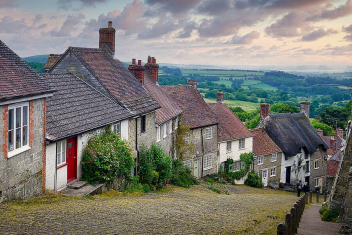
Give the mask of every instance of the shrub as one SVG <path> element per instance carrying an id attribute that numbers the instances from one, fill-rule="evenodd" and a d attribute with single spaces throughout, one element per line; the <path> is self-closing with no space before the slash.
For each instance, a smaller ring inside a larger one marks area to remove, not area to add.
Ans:
<path id="1" fill-rule="evenodd" d="M 110 131 L 110 127 L 107 127 L 104 133 L 98 136 L 96 136 L 90 139 L 83 153 L 81 164 L 82 164 L 82 180 L 85 180 L 89 182 L 95 182 L 97 181 L 110 183 L 115 180 L 118 176 L 122 176 L 126 180 L 130 180 L 130 173 L 134 165 L 134 161 L 132 157 L 132 153 L 130 149 L 126 143 L 116 134 Z"/>
<path id="2" fill-rule="evenodd" d="M 262 188 L 263 187 L 263 183 L 260 176 L 256 173 L 253 171 L 249 173 L 247 178 L 245 182 L 246 185 L 258 188 Z"/>
<path id="3" fill-rule="evenodd" d="M 339 211 L 329 210 L 327 204 L 324 204 L 322 208 L 319 211 L 319 212 L 321 215 L 321 219 L 324 221 L 332 222 L 336 222 L 336 220 L 338 217 L 340 212 Z"/>
<path id="4" fill-rule="evenodd" d="M 192 170 L 188 167 L 183 165 L 183 162 L 180 160 L 174 160 L 173 164 L 172 177 L 170 181 L 173 185 L 175 185 L 188 188 L 192 185 L 198 184 L 196 180 L 191 173 L 192 173 Z"/>
<path id="5" fill-rule="evenodd" d="M 172 160 L 164 151 L 159 145 L 154 144 L 148 149 L 143 145 L 141 148 L 139 159 L 139 165 L 138 172 L 140 179 L 140 183 L 154 185 L 167 183 L 172 177 Z"/>

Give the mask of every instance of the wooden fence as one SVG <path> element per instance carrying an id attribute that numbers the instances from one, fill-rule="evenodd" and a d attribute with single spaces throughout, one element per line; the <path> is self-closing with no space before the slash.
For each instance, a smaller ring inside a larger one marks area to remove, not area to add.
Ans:
<path id="1" fill-rule="evenodd" d="M 280 223 L 277 228 L 277 235 L 293 235 L 297 233 L 297 228 L 299 227 L 299 223 L 303 213 L 305 206 L 305 204 L 308 204 L 308 200 L 311 204 L 312 202 L 313 194 L 311 191 L 310 193 L 306 193 L 298 199 L 298 200 L 291 209 L 291 211 L 290 212 L 286 214 L 285 221 Z M 318 204 L 320 194 L 316 192 L 316 201 Z M 328 200 L 327 199 L 328 194 L 324 192 L 324 201 Z"/>

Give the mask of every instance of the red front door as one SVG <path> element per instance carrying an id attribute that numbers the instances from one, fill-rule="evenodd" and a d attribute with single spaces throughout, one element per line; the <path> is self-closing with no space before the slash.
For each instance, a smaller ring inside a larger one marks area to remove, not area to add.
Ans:
<path id="1" fill-rule="evenodd" d="M 77 150 L 76 137 L 74 137 L 67 140 L 67 182 L 69 182 L 77 178 Z"/>

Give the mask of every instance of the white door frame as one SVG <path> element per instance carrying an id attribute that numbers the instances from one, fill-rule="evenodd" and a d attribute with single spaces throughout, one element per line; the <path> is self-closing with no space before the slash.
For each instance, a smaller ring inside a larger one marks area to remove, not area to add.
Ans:
<path id="1" fill-rule="evenodd" d="M 263 169 L 260 171 L 262 171 L 262 175 L 261 179 L 262 177 L 262 181 L 263 183 L 265 188 L 268 184 L 268 175 L 269 171 L 268 173 L 268 168 Z M 265 175 L 264 173 L 265 171 Z"/>

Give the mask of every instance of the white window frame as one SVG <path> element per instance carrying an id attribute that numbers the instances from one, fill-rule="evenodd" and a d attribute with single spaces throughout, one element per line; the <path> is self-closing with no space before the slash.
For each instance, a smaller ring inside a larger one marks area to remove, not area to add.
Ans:
<path id="1" fill-rule="evenodd" d="M 226 144 L 226 151 L 227 153 L 232 152 L 232 141 L 227 141 Z"/>
<path id="2" fill-rule="evenodd" d="M 172 120 L 170 120 L 169 123 L 169 134 L 172 134 L 173 131 L 172 126 Z"/>
<path id="3" fill-rule="evenodd" d="M 270 170 L 270 177 L 276 176 L 276 167 L 271 167 Z"/>
<path id="4" fill-rule="evenodd" d="M 245 149 L 245 138 L 241 138 L 243 139 L 239 139 L 239 149 Z"/>
<path id="5" fill-rule="evenodd" d="M 176 118 L 175 121 L 174 130 L 177 130 L 178 128 L 178 118 Z"/>
<path id="6" fill-rule="evenodd" d="M 273 162 L 277 161 L 277 153 L 273 153 L 271 158 L 271 162 Z"/>
<path id="7" fill-rule="evenodd" d="M 263 165 L 264 161 L 264 156 L 258 156 L 258 165 Z"/>
<path id="8" fill-rule="evenodd" d="M 192 167 L 192 160 L 185 160 L 187 161 L 183 161 L 183 165 L 188 167 Z"/>
<path id="9" fill-rule="evenodd" d="M 65 164 L 66 164 L 66 160 L 67 144 L 66 140 L 63 140 L 56 143 L 56 159 L 57 167 L 59 167 Z"/>
<path id="10" fill-rule="evenodd" d="M 210 127 L 208 127 L 205 129 L 206 133 L 206 139 L 212 139 L 213 133 L 212 132 L 212 128 Z"/>
<path id="11" fill-rule="evenodd" d="M 156 140 L 158 143 L 161 139 L 161 128 L 158 124 L 156 131 L 157 133 Z"/>
<path id="12" fill-rule="evenodd" d="M 167 126 L 165 122 L 163 125 L 163 138 L 166 138 L 167 134 Z"/>
<path id="13" fill-rule="evenodd" d="M 13 132 L 12 136 L 12 140 L 13 146 L 12 144 L 13 149 L 11 151 L 11 148 L 9 144 L 9 139 L 8 139 L 7 145 L 8 155 L 7 157 L 9 158 L 25 151 L 29 149 L 30 149 L 29 141 L 30 125 L 30 120 L 29 116 L 30 116 L 29 102 L 24 102 L 20 103 L 11 105 L 8 106 L 8 130 L 7 134 L 9 138 L 9 132 L 12 131 Z M 16 128 L 16 109 L 21 108 L 20 126 Z M 21 133 L 20 134 L 21 145 L 20 147 L 16 147 L 16 136 L 18 129 L 17 131 L 18 128 Z M 27 127 L 27 142 L 24 146 L 23 144 L 23 127 Z M 23 115 L 23 111 L 24 107 L 27 107 L 27 123 L 28 124 L 24 125 Z M 9 129 L 10 121 L 10 110 L 13 110 L 13 129 Z"/>
<path id="14" fill-rule="evenodd" d="M 314 187 L 318 187 L 319 185 L 319 178 L 314 178 Z"/>
<path id="15" fill-rule="evenodd" d="M 213 168 L 213 162 L 212 155 L 207 155 L 203 157 L 203 170 L 208 170 Z"/>
<path id="16" fill-rule="evenodd" d="M 318 160 L 314 160 L 314 169 L 319 169 L 319 158 Z"/>
<path id="17" fill-rule="evenodd" d="M 241 161 L 235 161 L 233 164 L 233 172 L 241 170 Z"/>
<path id="18" fill-rule="evenodd" d="M 112 130 L 115 134 L 120 135 L 121 133 L 121 131 L 120 126 L 121 128 L 119 121 L 118 123 L 114 123 L 112 126 Z"/>

